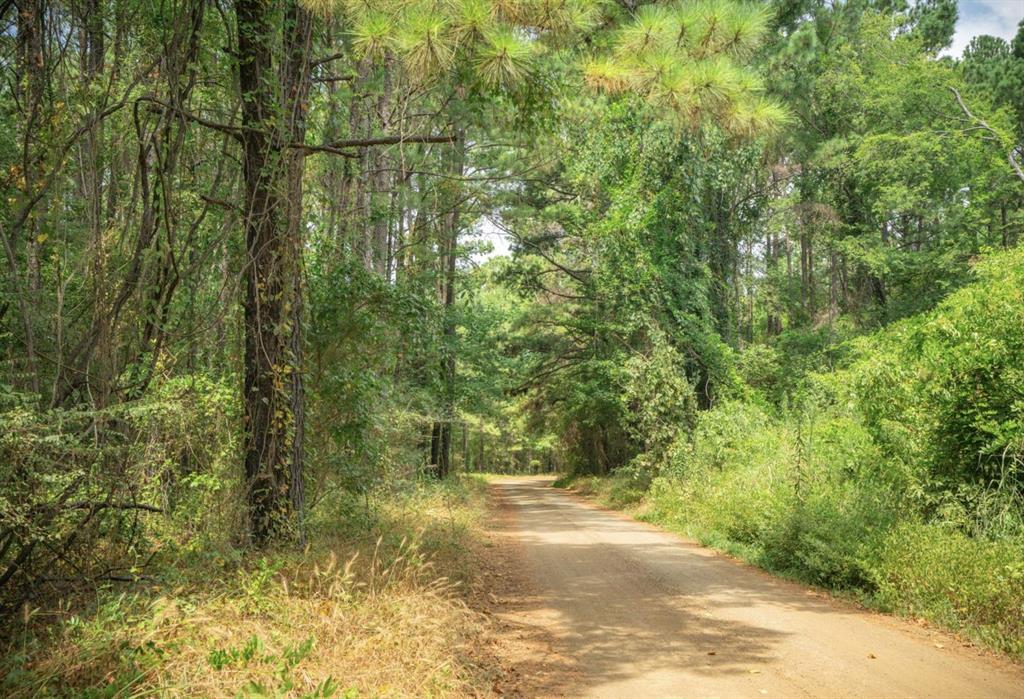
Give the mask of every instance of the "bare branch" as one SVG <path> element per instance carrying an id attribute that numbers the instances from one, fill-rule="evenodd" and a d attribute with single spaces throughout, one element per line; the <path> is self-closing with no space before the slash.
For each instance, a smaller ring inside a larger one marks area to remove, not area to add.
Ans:
<path id="1" fill-rule="evenodd" d="M 126 502 L 125 503 L 115 502 L 98 502 L 76 501 L 63 504 L 63 509 L 93 510 L 93 511 L 105 509 L 132 510 L 140 510 L 157 513 L 162 513 L 164 510 L 158 507 L 146 504 Z"/>
<path id="2" fill-rule="evenodd" d="M 987 122 L 976 116 L 969 110 L 957 89 L 951 86 L 949 88 L 955 96 L 956 100 L 964 113 L 967 117 L 995 136 L 998 140 L 1002 141 L 1002 135 L 990 126 Z M 1015 145 L 1009 149 L 1007 157 L 1009 164 L 1015 172 L 1020 180 L 1024 183 L 1024 170 L 1021 166 L 1016 157 L 1016 152 L 1017 146 Z"/>
<path id="3" fill-rule="evenodd" d="M 361 148 L 382 145 L 394 145 L 428 143 L 454 143 L 454 137 L 447 135 L 422 135 L 418 136 L 412 135 L 398 135 L 361 139 L 340 140 L 318 145 L 310 145 L 299 143 L 288 144 L 288 147 L 302 150 L 307 153 L 325 152 L 350 157 L 356 157 L 353 153 L 346 153 L 344 149 Z"/>
<path id="4" fill-rule="evenodd" d="M 220 123 L 199 116 L 185 110 L 179 106 L 172 104 L 151 96 L 143 96 L 136 99 L 137 102 L 147 102 L 157 105 L 197 124 L 229 135 L 240 140 L 242 133 L 247 130 L 243 127 Z"/>

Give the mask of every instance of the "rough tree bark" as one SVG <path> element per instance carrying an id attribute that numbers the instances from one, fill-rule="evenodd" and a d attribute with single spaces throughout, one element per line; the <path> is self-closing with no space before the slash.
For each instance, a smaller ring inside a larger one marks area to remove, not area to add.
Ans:
<path id="1" fill-rule="evenodd" d="M 287 154 L 288 184 L 287 236 L 292 246 L 292 257 L 297 263 L 293 278 L 292 295 L 292 328 L 290 348 L 293 362 L 291 404 L 294 429 L 290 467 L 290 497 L 300 543 L 305 541 L 303 514 L 305 505 L 303 472 L 305 411 L 303 326 L 304 316 L 304 279 L 301 264 L 305 239 L 302 213 L 305 154 L 292 148 Z M 309 12 L 293 1 L 288 7 L 285 25 L 287 54 L 282 70 L 283 108 L 289 143 L 304 143 L 307 125 L 306 118 L 310 88 L 312 23 Z"/>
<path id="2" fill-rule="evenodd" d="M 44 4 L 39 0 L 27 0 L 18 4 L 16 52 L 18 82 L 16 92 L 23 113 L 21 140 L 22 199 L 31 199 L 37 180 L 42 179 L 42 154 L 37 142 L 44 127 L 43 103 L 46 69 L 43 39 Z M 30 216 L 21 232 L 17 230 L 1 231 L 7 259 L 11 286 L 17 296 L 24 334 L 24 371 L 27 377 L 24 385 L 35 394 L 39 394 L 40 382 L 36 359 L 34 308 L 38 308 L 38 294 L 40 283 L 38 244 L 35 216 Z M 23 289 L 16 251 L 23 235 L 27 252 L 27 278 Z"/>
<path id="3" fill-rule="evenodd" d="M 294 514 L 301 506 L 303 394 L 301 380 L 301 269 L 300 264 L 302 151 L 287 147 L 293 137 L 305 134 L 305 100 L 308 89 L 309 17 L 292 1 L 286 10 L 284 59 L 279 76 L 273 74 L 272 49 L 274 42 L 272 5 L 262 0 L 235 0 L 238 36 L 239 86 L 242 99 L 242 129 L 244 196 L 243 210 L 247 253 L 244 312 L 245 340 L 244 357 L 245 469 L 252 542 L 258 545 L 294 532 Z M 281 100 L 274 89 L 275 82 L 280 88 Z"/>

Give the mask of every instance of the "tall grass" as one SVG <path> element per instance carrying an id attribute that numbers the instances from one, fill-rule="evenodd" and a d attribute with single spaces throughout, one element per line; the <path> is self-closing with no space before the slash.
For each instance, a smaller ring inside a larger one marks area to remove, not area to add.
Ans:
<path id="1" fill-rule="evenodd" d="M 44 609 L 25 608 L 20 629 L 7 640 L 0 666 L 0 694 L 17 697 L 42 695 L 111 697 L 166 696 L 450 696 L 474 694 L 489 681 L 489 669 L 477 651 L 483 629 L 479 617 L 466 606 L 459 591 L 474 573 L 468 545 L 480 526 L 484 496 L 478 482 L 454 480 L 445 484 L 423 483 L 353 504 L 338 500 L 318 509 L 307 551 L 278 550 L 250 559 L 231 549 L 194 551 L 168 565 L 148 588 L 125 592 L 112 588 L 98 591 L 92 604 L 74 610 L 60 604 Z M 361 512 L 360 517 L 342 516 L 346 509 Z"/>

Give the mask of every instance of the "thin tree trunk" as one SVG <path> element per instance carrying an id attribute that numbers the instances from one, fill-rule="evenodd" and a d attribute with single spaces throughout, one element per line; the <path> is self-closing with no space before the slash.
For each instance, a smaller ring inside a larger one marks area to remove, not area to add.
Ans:
<path id="1" fill-rule="evenodd" d="M 42 0 L 29 0 L 19 4 L 17 30 L 19 89 L 18 93 L 25 118 L 22 137 L 22 161 L 23 191 L 26 198 L 31 197 L 37 180 L 42 178 L 42 154 L 38 144 L 45 126 L 42 112 L 45 82 L 44 17 Z M 28 386 L 35 395 L 40 392 L 40 379 L 36 362 L 35 325 L 35 310 L 39 308 L 41 284 L 40 246 L 36 222 L 38 214 L 33 213 L 26 222 L 23 230 L 27 255 L 26 283 L 22 289 L 14 246 L 18 246 L 18 240 L 4 241 L 10 247 L 9 266 L 12 286 L 16 291 L 25 334 L 25 370 Z"/>
<path id="2" fill-rule="evenodd" d="M 446 238 L 446 253 L 444 283 L 444 344 L 442 365 L 443 381 L 443 411 L 440 429 L 440 441 L 437 473 L 440 478 L 445 478 L 450 471 L 451 462 L 452 428 L 455 412 L 455 384 L 456 374 L 454 308 L 456 297 L 455 283 L 460 210 L 458 202 L 452 202 L 445 220 Z M 465 130 L 461 127 L 455 127 L 456 138 L 452 146 L 451 173 L 460 178 L 463 174 L 465 159 Z"/>
<path id="3" fill-rule="evenodd" d="M 432 423 L 430 439 L 430 459 L 429 463 L 433 470 L 434 475 L 439 475 L 439 463 L 441 428 L 441 421 L 436 421 Z"/>
<path id="4" fill-rule="evenodd" d="M 86 216 L 92 244 L 93 325 L 96 329 L 96 350 L 93 355 L 96 366 L 91 381 L 90 391 L 95 408 L 103 408 L 108 404 L 113 380 L 113 339 L 107 307 L 108 284 L 106 279 L 107 253 L 104 239 L 105 223 L 102 209 L 103 197 L 102 151 L 104 130 L 102 120 L 97 120 L 86 132 L 81 145 L 83 166 L 81 177 L 83 199 L 86 204 Z M 82 71 L 89 83 L 98 80 L 104 67 L 105 38 L 102 8 L 99 0 L 85 0 L 82 9 L 80 39 Z"/>
<path id="5" fill-rule="evenodd" d="M 374 270 L 383 278 L 390 278 L 390 254 L 388 237 L 389 225 L 387 215 L 391 177 L 388 171 L 389 159 L 387 153 L 375 148 L 371 159 L 372 167 L 372 239 Z M 392 82 L 391 77 L 391 59 L 387 58 L 383 66 L 382 89 L 376 103 L 376 116 L 379 123 L 381 133 L 390 133 L 390 126 L 387 114 L 390 107 Z"/>
<path id="6" fill-rule="evenodd" d="M 808 322 L 813 323 L 816 310 L 815 301 L 813 250 L 812 236 L 807 225 L 801 224 L 800 248 L 801 256 L 801 289 L 804 308 Z"/>
<path id="7" fill-rule="evenodd" d="M 42 4 L 40 0 L 28 0 L 18 5 L 16 36 L 16 60 L 17 78 L 15 86 L 15 95 L 20 103 L 22 118 L 17 121 L 21 126 L 20 141 L 22 182 L 18 199 L 30 200 L 33 195 L 36 177 L 42 161 L 36 145 L 40 127 L 45 66 L 42 38 L 43 28 Z M 0 226 L 11 290 L 16 297 L 24 335 L 24 365 L 18 368 L 24 371 L 28 378 L 27 385 L 37 395 L 40 387 L 36 362 L 35 319 L 34 311 L 37 307 L 33 290 L 37 283 L 38 256 L 36 252 L 37 236 L 34 216 L 30 214 L 21 229 L 6 230 Z M 28 272 L 24 284 L 17 253 L 24 235 Z"/>
<path id="8" fill-rule="evenodd" d="M 304 156 L 293 148 L 288 154 L 287 238 L 291 241 L 292 279 L 291 359 L 293 368 L 291 404 L 294 429 L 290 467 L 291 475 L 290 487 L 291 505 L 296 518 L 299 541 L 305 543 L 305 531 L 303 518 L 305 489 L 303 476 L 305 411 L 304 376 L 304 297 L 302 259 L 304 244 L 303 197 Z M 311 68 L 310 63 L 312 28 L 310 14 L 295 1 L 288 6 L 285 31 L 287 54 L 281 79 L 284 96 L 284 111 L 289 139 L 293 143 L 305 143 Z"/>

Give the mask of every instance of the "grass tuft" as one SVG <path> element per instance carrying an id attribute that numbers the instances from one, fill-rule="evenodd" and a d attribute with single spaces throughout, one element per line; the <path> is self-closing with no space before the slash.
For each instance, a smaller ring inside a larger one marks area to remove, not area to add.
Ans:
<path id="1" fill-rule="evenodd" d="M 360 522 L 320 513 L 313 542 L 305 551 L 278 550 L 247 558 L 235 552 L 185 557 L 170 565 L 162 577 L 176 580 L 174 587 L 161 584 L 128 592 L 101 589 L 87 608 L 69 609 L 58 603 L 48 609 L 28 610 L 21 628 L 7 642 L 0 668 L 0 694 L 13 697 L 39 696 L 135 697 L 148 695 L 229 697 L 242 696 L 458 696 L 478 693 L 492 673 L 476 656 L 484 629 L 482 619 L 467 607 L 460 593 L 475 573 L 468 544 L 481 528 L 484 494 L 479 482 L 466 479 L 444 484 L 427 483 L 374 497 L 369 514 Z"/>

